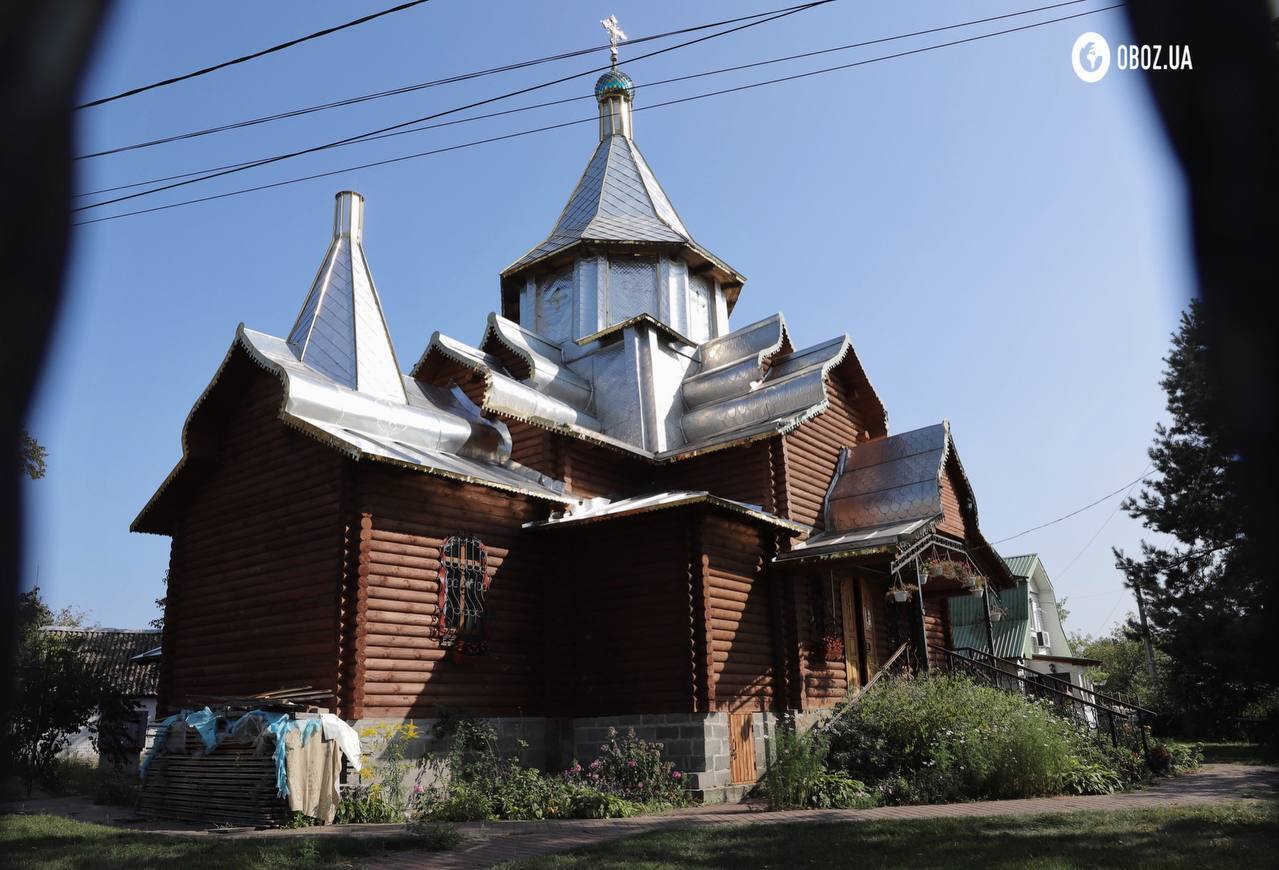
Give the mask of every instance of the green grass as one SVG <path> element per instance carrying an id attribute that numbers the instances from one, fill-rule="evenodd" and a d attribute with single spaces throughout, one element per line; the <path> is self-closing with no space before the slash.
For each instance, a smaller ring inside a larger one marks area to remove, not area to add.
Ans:
<path id="1" fill-rule="evenodd" d="M 220 836 L 177 837 L 131 831 L 101 825 L 89 824 L 50 815 L 0 816 L 0 866 L 38 870 L 70 870 L 129 867 L 133 870 L 179 866 L 186 870 L 233 867 L 302 870 L 309 868 L 354 867 L 366 859 L 401 850 L 429 848 L 433 838 L 406 833 L 373 838 L 336 836 L 238 839 Z"/>
<path id="2" fill-rule="evenodd" d="M 731 868 L 801 867 L 1028 868 L 1122 867 L 1126 868 L 1234 868 L 1272 866 L 1279 819 L 1276 802 L 1237 802 L 1213 807 L 1137 810 L 1112 813 L 1093 812 L 979 819 L 771 824 L 660 832 L 610 842 L 581 850 L 503 865 L 510 870 L 563 870 L 571 868 Z"/>
<path id="3" fill-rule="evenodd" d="M 1240 742 L 1202 743 L 1205 763 L 1225 763 L 1255 765 L 1272 765 L 1279 764 L 1279 758 L 1265 747 L 1256 744 Z"/>

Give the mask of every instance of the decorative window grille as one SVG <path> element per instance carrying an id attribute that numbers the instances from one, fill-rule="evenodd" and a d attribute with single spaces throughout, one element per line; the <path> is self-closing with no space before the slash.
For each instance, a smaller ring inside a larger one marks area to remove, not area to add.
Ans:
<path id="1" fill-rule="evenodd" d="M 452 647 L 456 655 L 475 655 L 484 653 L 483 622 L 486 595 L 490 582 L 485 549 L 479 539 L 471 535 L 453 535 L 442 544 L 438 577 L 439 595 L 437 626 L 441 646 Z"/>

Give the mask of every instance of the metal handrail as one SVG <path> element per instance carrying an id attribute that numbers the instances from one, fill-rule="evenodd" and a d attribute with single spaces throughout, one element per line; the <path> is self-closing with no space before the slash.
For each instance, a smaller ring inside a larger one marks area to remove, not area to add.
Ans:
<path id="1" fill-rule="evenodd" d="M 1155 711 L 1150 710 L 1136 704 L 1094 689 L 1087 689 L 1071 686 L 1098 698 L 1110 702 L 1112 706 L 1130 709 L 1153 717 L 1159 714 Z M 972 653 L 987 659 L 1015 664 L 1014 660 L 994 656 L 987 651 L 965 646 L 956 648 L 953 652 L 962 653 Z M 1040 676 L 1052 678 L 1062 682 L 1069 682 L 1058 675 L 1044 673 L 1022 665 L 1016 665 L 1022 670 Z"/>
<path id="2" fill-rule="evenodd" d="M 883 665 L 873 674 L 866 684 L 850 695 L 839 709 L 831 716 L 814 726 L 813 731 L 821 733 L 841 717 L 858 700 L 873 688 L 881 678 L 885 674 L 890 670 L 900 657 L 906 653 L 909 643 L 902 643 Z"/>

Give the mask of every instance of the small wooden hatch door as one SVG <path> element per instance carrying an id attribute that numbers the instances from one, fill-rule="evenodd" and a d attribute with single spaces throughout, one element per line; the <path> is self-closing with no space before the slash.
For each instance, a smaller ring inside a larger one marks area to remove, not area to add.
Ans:
<path id="1" fill-rule="evenodd" d="M 746 783 L 754 784 L 757 780 L 756 759 L 752 712 L 729 713 L 729 749 L 731 776 L 733 784 Z"/>

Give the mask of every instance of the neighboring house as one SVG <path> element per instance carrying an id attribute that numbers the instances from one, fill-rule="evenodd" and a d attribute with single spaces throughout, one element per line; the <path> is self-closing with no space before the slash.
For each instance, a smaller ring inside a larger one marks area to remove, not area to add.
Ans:
<path id="1" fill-rule="evenodd" d="M 735 329 L 729 320 L 746 279 L 694 240 L 632 139 L 633 83 L 618 69 L 596 82 L 600 133 L 593 154 L 549 236 L 501 273 L 499 299 L 475 346 L 436 332 L 406 375 L 398 362 L 363 247 L 364 200 L 354 192 L 339 193 L 329 247 L 292 328 L 279 337 L 240 326 L 219 369 L 185 421 L 182 459 L 134 521 L 133 530 L 172 537 L 160 696 L 160 711 L 299 686 L 327 694 L 329 707 L 348 720 L 431 720 L 457 709 L 494 718 L 502 740 L 524 739 L 529 760 L 553 768 L 594 754 L 609 726 L 661 740 L 694 789 L 712 801 L 756 780 L 758 748 L 781 714 L 821 715 L 898 653 L 920 670 L 944 662 L 949 635 L 946 600 L 969 579 L 1011 588 L 1014 579 L 978 530 L 975 497 L 945 422 L 889 436 L 886 411 L 845 334 L 800 346 L 779 312 Z M 967 562 L 972 574 L 919 584 L 916 560 L 944 555 Z M 466 257 L 467 251 L 439 236 L 421 239 L 431 258 Z M 472 291 L 435 285 L 428 269 L 413 284 L 454 302 Z M 691 136 L 678 149 L 714 148 L 714 138 Z"/>
<path id="2" fill-rule="evenodd" d="M 1038 554 L 1028 554 L 1004 559 L 1017 582 L 1015 588 L 999 591 L 997 604 L 993 597 L 991 603 L 1005 612 L 992 626 L 996 655 L 1015 662 L 1021 667 L 1038 673 L 1054 675 L 1085 691 L 1093 690 L 1087 670 L 1101 663 L 1096 660 L 1077 657 L 1071 648 L 1058 613 L 1056 595 Z M 949 601 L 953 641 L 956 648 L 968 647 L 983 651 L 990 651 L 984 619 L 984 608 L 981 599 L 956 598 Z"/>
<path id="3" fill-rule="evenodd" d="M 96 671 L 121 686 L 132 700 L 137 713 L 137 722 L 129 730 L 126 748 L 131 754 L 140 751 L 145 743 L 149 725 L 155 718 L 158 687 L 161 631 L 154 629 L 135 630 L 106 628 L 90 629 L 49 627 L 44 631 L 58 634 L 79 644 L 79 656 Z M 93 733 L 86 727 L 71 738 L 64 754 L 97 762 L 100 753 L 94 746 Z"/>

